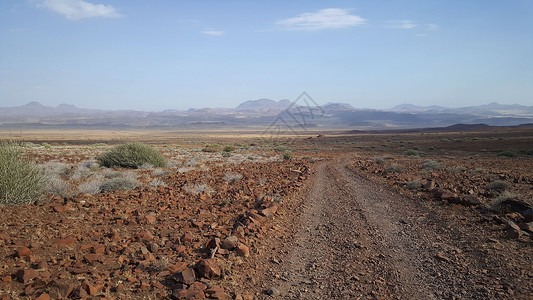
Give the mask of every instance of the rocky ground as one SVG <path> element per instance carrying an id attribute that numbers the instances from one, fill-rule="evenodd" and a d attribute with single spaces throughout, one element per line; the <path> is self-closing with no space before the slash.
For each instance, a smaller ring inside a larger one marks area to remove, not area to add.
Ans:
<path id="1" fill-rule="evenodd" d="M 533 197 L 533 179 L 532 134 L 526 131 L 496 132 L 324 136 L 294 139 L 284 145 L 255 146 L 238 149 L 230 157 L 217 153 L 205 153 L 189 145 L 158 148 L 174 165 L 163 170 L 136 170 L 135 175 L 142 185 L 133 190 L 91 194 L 77 193 L 49 197 L 35 204 L 0 207 L 0 299 L 103 299 L 211 298 L 216 299 L 500 299 L 528 299 L 533 295 L 532 228 L 529 210 Z M 63 145 L 28 149 L 28 154 L 40 163 L 61 160 L 75 167 L 101 152 L 97 147 Z M 76 186 L 83 182 L 71 174 L 62 178 Z M 515 150 L 517 157 L 497 156 L 504 150 Z M 293 159 L 281 160 L 281 151 L 293 152 Z"/>

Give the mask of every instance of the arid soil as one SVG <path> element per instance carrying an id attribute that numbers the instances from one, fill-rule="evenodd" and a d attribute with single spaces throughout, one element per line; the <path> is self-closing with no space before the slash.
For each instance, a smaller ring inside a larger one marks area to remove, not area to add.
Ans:
<path id="1" fill-rule="evenodd" d="M 518 130 L 486 132 L 413 134 L 333 135 L 292 138 L 271 143 L 250 138 L 226 137 L 215 141 L 234 145 L 238 149 L 230 154 L 201 152 L 203 143 L 213 142 L 213 137 L 175 138 L 169 133 L 142 133 L 143 140 L 156 146 L 173 164 L 161 170 L 136 170 L 134 174 L 141 185 L 134 190 L 86 194 L 49 195 L 36 204 L 0 207 L 0 299 L 103 299 L 213 298 L 223 299 L 530 299 L 533 294 L 533 246 L 531 221 L 524 210 L 509 206 L 494 206 L 495 201 L 503 196 L 527 207 L 533 203 L 533 156 L 528 154 L 533 148 L 533 133 Z M 49 140 L 52 147 L 27 148 L 27 155 L 38 163 L 62 161 L 71 165 L 73 170 L 61 177 L 73 186 L 83 183 L 74 177 L 81 164 L 91 160 L 109 146 L 92 146 L 78 137 L 61 134 Z M 115 143 L 119 140 L 92 135 L 92 141 Z M 509 148 L 517 153 L 516 157 L 497 156 Z M 282 151 L 292 151 L 292 160 L 282 160 Z M 126 140 L 140 140 L 134 133 L 128 133 Z M 505 185 L 503 189 L 491 188 L 495 181 Z M 97 170 L 111 174 L 126 170 Z M 34 142 L 47 141 L 41 133 Z M 152 185 L 162 180 L 165 185 Z"/>

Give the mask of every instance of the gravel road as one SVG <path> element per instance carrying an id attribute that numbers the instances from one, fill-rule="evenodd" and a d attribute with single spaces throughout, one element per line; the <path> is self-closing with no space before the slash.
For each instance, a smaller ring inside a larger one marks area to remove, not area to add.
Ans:
<path id="1" fill-rule="evenodd" d="M 347 157 L 342 157 L 334 161 L 323 162 L 316 167 L 314 179 L 311 183 L 299 215 L 286 226 L 293 226 L 292 235 L 286 238 L 279 261 L 275 260 L 261 286 L 274 288 L 266 293 L 274 293 L 274 298 L 287 299 L 532 299 L 533 292 L 532 243 L 507 240 L 488 230 L 479 213 L 472 209 L 455 210 L 445 203 L 405 198 L 395 191 L 379 185 L 365 178 L 350 169 Z M 267 299 L 273 297 L 262 293 L 258 298 Z"/>

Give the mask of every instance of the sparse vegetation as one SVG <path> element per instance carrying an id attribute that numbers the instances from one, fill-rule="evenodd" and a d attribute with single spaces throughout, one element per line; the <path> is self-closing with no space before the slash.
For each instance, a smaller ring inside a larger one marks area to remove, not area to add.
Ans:
<path id="1" fill-rule="evenodd" d="M 225 152 L 231 152 L 236 150 L 237 149 L 233 146 L 227 145 L 229 146 L 225 146 L 223 150 Z"/>
<path id="2" fill-rule="evenodd" d="M 417 189 L 421 187 L 421 184 L 419 180 L 415 180 L 411 181 L 406 184 L 406 188 L 412 190 L 413 190 Z"/>
<path id="3" fill-rule="evenodd" d="M 197 183 L 193 185 L 187 185 L 183 187 L 185 191 L 192 194 L 196 194 L 196 195 L 201 193 L 204 192 L 208 194 L 212 194 L 216 191 L 215 190 L 204 183 Z"/>
<path id="4" fill-rule="evenodd" d="M 497 180 L 492 182 L 486 186 L 486 189 L 491 190 L 496 190 L 503 191 L 507 189 L 510 185 L 508 182 L 499 180 Z"/>
<path id="5" fill-rule="evenodd" d="M 219 144 L 206 144 L 202 150 L 204 152 L 220 152 L 223 148 L 223 146 Z"/>
<path id="6" fill-rule="evenodd" d="M 403 168 L 399 165 L 394 163 L 387 167 L 385 171 L 389 173 L 398 173 L 403 171 Z"/>
<path id="7" fill-rule="evenodd" d="M 422 165 L 422 169 L 430 171 L 433 171 L 441 169 L 442 167 L 440 163 L 436 161 L 432 160 L 426 160 Z"/>
<path id="8" fill-rule="evenodd" d="M 57 176 L 48 176 L 46 179 L 45 191 L 53 195 L 63 197 L 67 197 L 72 195 L 72 192 L 70 184 L 65 180 Z"/>
<path id="9" fill-rule="evenodd" d="M 8 141 L 0 141 L 0 204 L 20 204 L 29 203 L 39 199 L 43 191 L 45 180 L 44 174 L 32 163 L 25 160 L 21 157 L 21 152 L 17 143 Z"/>
<path id="10" fill-rule="evenodd" d="M 98 163 L 103 166 L 108 167 L 112 167 L 116 166 L 128 168 L 138 168 L 144 164 L 148 163 L 156 167 L 163 167 L 165 164 L 165 158 L 156 150 L 153 147 L 137 142 L 123 144 L 115 147 L 97 157 Z"/>
<path id="11" fill-rule="evenodd" d="M 374 160 L 375 163 L 379 165 L 383 165 L 385 164 L 385 160 L 381 157 L 375 157 Z"/>
<path id="12" fill-rule="evenodd" d="M 517 151 L 513 149 L 509 149 L 502 151 L 497 154 L 498 156 L 509 157 L 518 157 L 519 155 L 518 151 Z"/>
<path id="13" fill-rule="evenodd" d="M 131 178 L 125 177 L 117 177 L 106 181 L 101 184 L 100 188 L 102 192 L 107 192 L 119 190 L 132 190 L 136 188 L 139 184 L 136 180 Z"/>
<path id="14" fill-rule="evenodd" d="M 292 159 L 292 152 L 287 151 L 283 153 L 283 158 L 284 160 L 288 160 Z"/>
<path id="15" fill-rule="evenodd" d="M 232 182 L 239 180 L 243 177 L 242 176 L 241 174 L 231 173 L 226 173 L 223 178 L 225 181 Z"/>
<path id="16" fill-rule="evenodd" d="M 510 207 L 506 207 L 508 206 L 504 204 L 505 201 L 512 200 L 518 197 L 517 196 L 517 195 L 507 192 L 503 192 L 503 193 L 493 200 L 491 204 L 491 208 L 495 211 L 502 213 L 507 213 L 511 211 Z"/>
<path id="17" fill-rule="evenodd" d="M 447 172 L 450 174 L 457 174 L 465 172 L 467 169 L 465 167 L 460 166 L 456 167 L 447 169 Z"/>
<path id="18" fill-rule="evenodd" d="M 410 156 L 420 156 L 421 152 L 417 150 L 413 149 L 410 149 L 405 152 L 405 155 Z"/>
<path id="19" fill-rule="evenodd" d="M 93 179 L 89 180 L 79 184 L 78 188 L 78 192 L 80 193 L 93 194 L 97 194 L 101 192 L 101 190 L 102 180 L 98 179 Z"/>

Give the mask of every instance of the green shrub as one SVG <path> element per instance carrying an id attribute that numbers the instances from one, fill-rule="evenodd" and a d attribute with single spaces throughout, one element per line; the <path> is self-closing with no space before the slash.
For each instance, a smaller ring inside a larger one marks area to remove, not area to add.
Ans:
<path id="1" fill-rule="evenodd" d="M 116 166 L 130 168 L 137 168 L 145 164 L 150 164 L 156 167 L 163 167 L 165 164 L 165 158 L 156 150 L 150 146 L 136 142 L 119 145 L 111 149 L 97 157 L 97 161 L 101 166 L 110 167 Z"/>
<path id="2" fill-rule="evenodd" d="M 406 151 L 405 154 L 405 155 L 410 156 L 420 156 L 420 152 L 418 150 L 410 149 Z"/>
<path id="3" fill-rule="evenodd" d="M 292 159 L 292 153 L 288 151 L 283 153 L 283 158 L 284 160 L 288 160 Z"/>
<path id="4" fill-rule="evenodd" d="M 417 189 L 421 187 L 421 184 L 419 180 L 414 180 L 412 181 L 407 183 L 406 186 L 407 189 L 413 190 Z"/>
<path id="5" fill-rule="evenodd" d="M 374 161 L 377 165 L 383 165 L 385 164 L 385 160 L 381 157 L 376 157 L 375 156 Z"/>
<path id="6" fill-rule="evenodd" d="M 447 169 L 447 172 L 450 174 L 455 174 L 462 173 L 468 170 L 464 167 L 460 166 L 458 167 L 456 167 Z"/>
<path id="7" fill-rule="evenodd" d="M 507 189 L 511 185 L 507 182 L 498 180 L 493 182 L 492 182 L 486 186 L 486 189 L 493 190 L 500 190 L 502 191 Z"/>
<path id="8" fill-rule="evenodd" d="M 498 153 L 497 155 L 499 156 L 510 157 L 515 157 L 519 156 L 519 154 L 516 150 L 512 149 L 508 149 Z"/>
<path id="9" fill-rule="evenodd" d="M 49 143 L 45 142 L 44 142 L 41 144 L 44 148 L 49 149 L 51 148 L 51 145 Z"/>
<path id="10" fill-rule="evenodd" d="M 237 149 L 233 146 L 225 146 L 223 150 L 225 152 L 231 152 L 236 150 Z"/>
<path id="11" fill-rule="evenodd" d="M 2 141 L 0 144 L 0 204 L 20 204 L 29 203 L 39 199 L 42 195 L 45 182 L 45 177 L 41 171 L 32 163 L 21 158 L 20 146 L 13 142 Z"/>
<path id="12" fill-rule="evenodd" d="M 389 173 L 398 173 L 403 171 L 403 168 L 399 165 L 394 163 L 390 165 L 385 171 Z"/>
<path id="13" fill-rule="evenodd" d="M 441 165 L 439 162 L 432 160 L 426 160 L 422 165 L 422 169 L 432 171 L 441 169 Z"/>
<path id="14" fill-rule="evenodd" d="M 428 149 L 428 151 L 432 151 L 437 150 L 437 147 L 435 146 L 430 146 Z"/>

